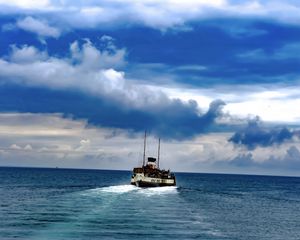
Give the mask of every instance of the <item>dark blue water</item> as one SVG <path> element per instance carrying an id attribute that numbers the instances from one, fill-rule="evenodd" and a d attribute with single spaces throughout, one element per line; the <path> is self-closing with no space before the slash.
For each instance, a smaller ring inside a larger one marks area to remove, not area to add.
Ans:
<path id="1" fill-rule="evenodd" d="M 137 188 L 128 184 L 130 177 L 130 172 L 120 171 L 109 171 L 53 169 L 9 168 L 0 168 L 0 239 L 102 239 L 276 239 L 300 239 L 300 178 L 205 174 L 192 174 L 176 173 L 178 187 L 169 187 L 146 189 Z"/>

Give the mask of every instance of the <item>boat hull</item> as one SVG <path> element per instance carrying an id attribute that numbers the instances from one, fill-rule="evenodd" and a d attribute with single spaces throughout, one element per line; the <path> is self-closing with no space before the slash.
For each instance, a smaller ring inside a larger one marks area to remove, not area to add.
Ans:
<path id="1" fill-rule="evenodd" d="M 142 188 L 151 187 L 161 187 L 172 186 L 176 186 L 176 185 L 175 181 L 174 183 L 157 183 L 149 182 L 140 181 L 136 182 L 132 182 L 131 184 L 136 186 L 139 187 L 144 187 Z"/>
<path id="2" fill-rule="evenodd" d="M 176 186 L 176 182 L 175 178 L 159 178 L 149 177 L 145 176 L 142 172 L 142 174 L 136 174 L 132 176 L 131 180 L 131 184 L 140 187 L 154 187 L 171 186 Z"/>

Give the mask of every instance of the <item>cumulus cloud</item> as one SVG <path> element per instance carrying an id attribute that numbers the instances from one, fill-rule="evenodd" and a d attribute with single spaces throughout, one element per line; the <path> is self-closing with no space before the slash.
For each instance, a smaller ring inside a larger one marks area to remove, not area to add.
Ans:
<path id="1" fill-rule="evenodd" d="M 11 51 L 10 58 L 11 62 L 22 64 L 27 63 L 31 63 L 37 61 L 42 61 L 47 59 L 48 58 L 48 54 L 45 52 L 40 51 L 36 48 L 32 46 L 24 45 L 21 47 L 20 48 L 15 45 L 12 45 L 11 47 Z"/>
<path id="2" fill-rule="evenodd" d="M 20 150 L 23 148 L 21 147 L 16 144 L 12 144 L 10 147 L 10 149 L 16 150 Z"/>
<path id="3" fill-rule="evenodd" d="M 266 147 L 274 145 L 280 145 L 286 141 L 291 140 L 294 136 L 299 137 L 299 131 L 292 131 L 284 127 L 283 129 L 282 127 L 267 129 L 269 128 L 263 128 L 260 123 L 258 118 L 253 120 L 249 120 L 247 127 L 236 132 L 228 141 L 238 145 L 244 146 L 251 150 L 255 149 L 257 146 Z"/>
<path id="4" fill-rule="evenodd" d="M 73 115 L 74 117 L 85 118 L 91 123 L 112 127 L 132 129 L 138 131 L 147 129 L 163 137 L 186 138 L 207 131 L 208 127 L 212 126 L 217 118 L 222 114 L 221 110 L 225 103 L 220 100 L 213 101 L 206 113 L 201 112 L 197 102 L 191 100 L 183 101 L 175 98 L 171 98 L 164 92 L 158 88 L 147 85 L 145 81 L 132 81 L 126 78 L 125 73 L 117 69 L 125 64 L 126 49 L 119 49 L 115 46 L 111 37 L 105 36 L 100 39 L 104 49 L 97 49 L 88 39 L 83 43 L 75 42 L 71 44 L 69 57 L 62 58 L 51 56 L 46 52 L 40 51 L 32 46 L 12 46 L 10 55 L 0 59 L 0 82 L 7 84 L 16 84 L 21 87 L 28 88 L 30 93 L 32 88 L 41 88 L 38 95 L 41 101 L 45 106 L 36 106 L 37 98 L 26 97 L 26 105 L 21 106 L 10 96 L 10 105 L 2 104 L 2 109 L 22 111 L 32 112 L 60 112 Z M 69 99 L 58 104 L 57 93 L 52 91 L 58 91 L 62 99 Z M 19 98 L 22 93 L 27 94 L 25 89 L 19 91 Z M 5 103 L 4 96 L 11 91 L 7 90 L 2 96 Z M 76 108 L 73 107 L 74 103 L 79 101 L 81 99 Z M 81 92 L 79 96 L 73 92 Z"/>
<path id="5" fill-rule="evenodd" d="M 117 69 L 126 65 L 126 53 L 127 55 L 126 49 L 122 48 L 122 49 L 117 48 L 114 43 L 114 39 L 105 35 L 100 38 L 101 49 L 97 49 L 89 39 L 85 39 L 85 43 L 81 45 L 78 41 L 76 41 L 70 44 L 71 61 L 74 63 L 79 64 L 85 67 L 97 69 L 106 68 L 106 69 L 111 68 Z"/>
<path id="6" fill-rule="evenodd" d="M 50 37 L 57 38 L 59 37 L 61 33 L 59 29 L 51 26 L 45 21 L 39 20 L 29 16 L 23 19 L 17 21 L 16 26 L 21 29 L 34 33 L 41 37 Z"/>
<path id="7" fill-rule="evenodd" d="M 131 84 L 126 84 L 123 72 L 113 69 L 125 63 L 124 60 L 125 50 L 123 49 L 108 52 L 108 50 L 97 50 L 89 41 L 79 47 L 76 41 L 71 46 L 71 57 L 64 59 L 50 56 L 45 52 L 39 51 L 36 47 L 26 45 L 19 47 L 13 45 L 11 54 L 8 56 L 8 60 L 0 59 L 1 79 L 2 82 L 21 82 L 31 86 L 45 86 L 60 89 L 78 89 L 96 95 L 105 95 L 126 100 L 131 98 L 130 90 L 136 93 L 134 95 L 142 95 L 138 93 L 139 88 L 135 89 Z M 128 95 L 125 90 L 129 91 Z"/>

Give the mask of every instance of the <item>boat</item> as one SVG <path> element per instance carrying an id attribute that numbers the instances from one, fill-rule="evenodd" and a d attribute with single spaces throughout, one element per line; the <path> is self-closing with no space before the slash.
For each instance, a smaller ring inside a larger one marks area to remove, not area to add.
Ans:
<path id="1" fill-rule="evenodd" d="M 158 145 L 158 155 L 157 159 L 153 157 L 148 157 L 147 159 L 147 163 L 145 163 L 146 161 L 146 133 L 145 131 L 144 141 L 144 145 L 143 164 L 141 167 L 137 167 L 133 168 L 133 170 L 131 178 L 131 184 L 136 186 L 139 187 L 153 187 L 172 186 L 176 186 L 176 179 L 174 173 L 173 173 L 169 170 L 160 169 L 159 167 L 160 159 L 160 140 L 159 138 Z"/>

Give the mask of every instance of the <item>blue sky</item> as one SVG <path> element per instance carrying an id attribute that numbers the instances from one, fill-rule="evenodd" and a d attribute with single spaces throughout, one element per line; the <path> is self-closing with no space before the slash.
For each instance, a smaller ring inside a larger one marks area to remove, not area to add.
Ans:
<path id="1" fill-rule="evenodd" d="M 147 0 L 142 2 L 133 0 L 115 1 L 21 1 L 15 0 L 10 2 L 0 1 L 0 120 L 0 133 L 2 141 L 0 148 L 0 165 L 27 166 L 50 166 L 98 168 L 129 169 L 138 162 L 137 150 L 133 145 L 141 140 L 143 131 L 147 129 L 153 138 L 160 136 L 170 154 L 166 154 L 166 167 L 171 166 L 177 171 L 220 172 L 262 174 L 297 175 L 300 164 L 299 127 L 300 112 L 296 109 L 300 102 L 299 82 L 300 52 L 300 4 L 296 1 L 231 1 L 223 0 L 207 1 Z M 16 133 L 10 129 L 20 129 Z"/>

